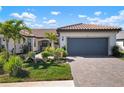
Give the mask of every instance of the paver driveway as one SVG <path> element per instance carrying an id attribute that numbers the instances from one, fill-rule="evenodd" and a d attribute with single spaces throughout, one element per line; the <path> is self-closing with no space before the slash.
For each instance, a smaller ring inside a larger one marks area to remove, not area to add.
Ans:
<path id="1" fill-rule="evenodd" d="M 86 87 L 124 87 L 124 61 L 121 60 L 116 58 L 91 58 L 75 57 L 70 57 L 68 58 L 72 61 L 70 63 L 73 77 L 74 79 L 75 86 Z"/>

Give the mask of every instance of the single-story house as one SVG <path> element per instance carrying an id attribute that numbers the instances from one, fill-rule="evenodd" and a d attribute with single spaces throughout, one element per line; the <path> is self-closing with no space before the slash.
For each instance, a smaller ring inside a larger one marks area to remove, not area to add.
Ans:
<path id="1" fill-rule="evenodd" d="M 124 31 L 119 32 L 116 36 L 116 41 L 117 39 L 116 44 L 117 45 L 123 50 L 124 50 Z"/>
<path id="2" fill-rule="evenodd" d="M 27 31 L 21 31 L 21 34 L 25 37 L 25 41 L 24 43 L 22 39 L 22 41 L 17 43 L 16 50 L 17 48 L 16 53 L 21 53 L 23 52 L 23 48 L 21 48 L 25 45 L 27 45 L 29 50 L 34 51 L 42 51 L 46 46 L 50 45 L 50 42 L 46 37 L 45 33 L 48 32 L 52 32 L 57 34 L 58 37 L 59 35 L 59 46 L 61 47 L 65 47 L 67 50 L 69 55 L 72 56 L 90 56 L 107 55 L 111 55 L 112 53 L 112 47 L 117 44 L 118 41 L 119 42 L 123 39 L 120 35 L 122 35 L 123 32 L 120 27 L 107 26 L 91 24 L 84 24 L 80 23 L 80 24 L 69 25 L 67 26 L 61 27 L 56 30 L 57 29 L 32 29 L 32 33 L 28 33 Z M 10 39 L 9 44 L 9 49 L 10 53 L 12 51 L 14 47 L 14 43 L 12 39 Z M 0 35 L 0 46 L 5 46 L 5 40 L 3 35 Z M 117 35 L 117 41 L 116 43 L 116 33 Z M 121 45 L 123 44 L 122 41 L 121 41 Z M 118 31 L 119 33 L 118 35 Z"/>
<path id="3" fill-rule="evenodd" d="M 66 47 L 66 48 L 68 52 L 69 56 L 103 56 L 112 55 L 112 48 L 115 44 L 116 46 L 116 35 L 120 30 L 121 32 L 121 28 L 119 27 L 107 26 L 91 24 L 84 24 L 80 23 L 80 24 L 69 25 L 67 26 L 61 27 L 57 29 L 57 32 L 59 36 L 59 39 L 60 47 Z"/>
<path id="4" fill-rule="evenodd" d="M 23 40 L 20 42 L 16 44 L 16 53 L 22 53 L 23 52 L 23 48 L 21 48 L 25 45 L 27 45 L 29 50 L 34 51 L 42 51 L 46 46 L 50 45 L 50 42 L 48 38 L 47 40 L 45 33 L 47 32 L 51 32 L 56 33 L 56 29 L 32 29 L 32 32 L 30 33 L 26 31 L 21 31 L 21 33 L 25 38 L 25 43 Z M 14 47 L 14 43 L 12 39 L 10 39 L 9 42 L 8 46 L 9 44 L 9 50 L 11 53 Z M 6 47 L 5 44 L 4 36 L 2 35 L 0 35 L 0 43 L 1 47 L 2 45 Z"/>

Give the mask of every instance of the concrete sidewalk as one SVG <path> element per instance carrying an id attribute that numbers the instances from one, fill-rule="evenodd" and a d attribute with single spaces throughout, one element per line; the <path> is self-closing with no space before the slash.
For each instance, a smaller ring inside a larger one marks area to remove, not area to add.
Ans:
<path id="1" fill-rule="evenodd" d="M 68 80 L 64 81 L 44 81 L 30 82 L 24 82 L 10 83 L 0 83 L 0 87 L 74 87 L 74 85 L 73 80 Z"/>

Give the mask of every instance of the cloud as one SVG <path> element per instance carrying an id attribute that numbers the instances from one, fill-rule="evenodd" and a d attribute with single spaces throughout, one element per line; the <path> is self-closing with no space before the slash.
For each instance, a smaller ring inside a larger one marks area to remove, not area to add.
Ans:
<path id="1" fill-rule="evenodd" d="M 122 10 L 118 12 L 118 15 L 113 15 L 109 17 L 104 18 L 94 17 L 87 17 L 86 19 L 89 23 L 98 24 L 108 25 L 119 26 L 123 26 L 124 28 L 124 10 Z"/>
<path id="2" fill-rule="evenodd" d="M 103 13 L 100 11 L 96 11 L 95 13 L 94 11 L 94 15 L 99 16 Z"/>
<path id="3" fill-rule="evenodd" d="M 95 24 L 107 25 L 114 26 L 118 26 L 123 28 L 124 30 L 124 10 L 120 10 L 122 11 L 118 11 L 116 15 L 112 15 L 107 17 L 101 18 L 100 16 L 92 17 L 84 15 L 78 15 L 79 18 L 82 18 L 82 21 L 86 23 Z"/>
<path id="4" fill-rule="evenodd" d="M 35 21 L 36 17 L 35 15 L 29 12 L 24 12 L 21 14 L 17 13 L 13 13 L 9 16 L 17 17 L 15 18 L 23 19 L 28 21 L 33 20 L 31 21 Z"/>
<path id="5" fill-rule="evenodd" d="M 0 5 L 0 11 L 2 11 L 2 7 Z"/>
<path id="6" fill-rule="evenodd" d="M 91 22 L 95 22 L 99 20 L 101 20 L 101 19 L 97 17 L 92 17 L 94 18 L 90 17 L 87 17 L 86 19 Z"/>
<path id="7" fill-rule="evenodd" d="M 42 28 L 44 26 L 41 24 L 32 24 L 31 27 L 34 28 Z"/>
<path id="8" fill-rule="evenodd" d="M 45 21 L 42 23 L 49 24 L 56 24 L 56 20 L 52 19 Z"/>
<path id="9" fill-rule="evenodd" d="M 22 18 L 22 16 L 17 13 L 13 13 L 9 16 L 17 17 L 18 18 Z"/>
<path id="10" fill-rule="evenodd" d="M 26 25 L 32 28 L 42 28 L 44 26 L 42 24 L 38 23 L 26 22 L 25 23 Z"/>
<path id="11" fill-rule="evenodd" d="M 58 11 L 57 11 L 52 11 L 51 14 L 54 15 L 58 15 L 62 13 Z"/>
<path id="12" fill-rule="evenodd" d="M 79 13 L 78 17 L 81 18 L 86 18 L 88 16 L 84 15 L 80 15 Z"/>

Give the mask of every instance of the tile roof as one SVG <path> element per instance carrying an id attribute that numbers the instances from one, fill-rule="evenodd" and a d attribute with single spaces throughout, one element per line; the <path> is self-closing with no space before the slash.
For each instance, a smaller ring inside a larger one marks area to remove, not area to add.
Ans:
<path id="1" fill-rule="evenodd" d="M 120 31 L 116 36 L 116 39 L 124 39 L 124 31 Z"/>
<path id="2" fill-rule="evenodd" d="M 32 29 L 32 32 L 30 34 L 29 32 L 25 30 L 21 31 L 21 34 L 25 36 L 33 37 L 40 38 L 45 38 L 46 37 L 45 34 L 47 32 L 51 32 L 56 33 L 56 29 Z"/>
<path id="3" fill-rule="evenodd" d="M 64 31 L 68 30 L 73 31 L 73 30 L 86 31 L 93 31 L 96 30 L 94 31 L 99 30 L 121 30 L 121 28 L 120 27 L 108 26 L 100 25 L 92 24 L 88 24 L 78 23 L 80 24 L 75 24 L 62 27 L 58 28 L 57 31 Z"/>

